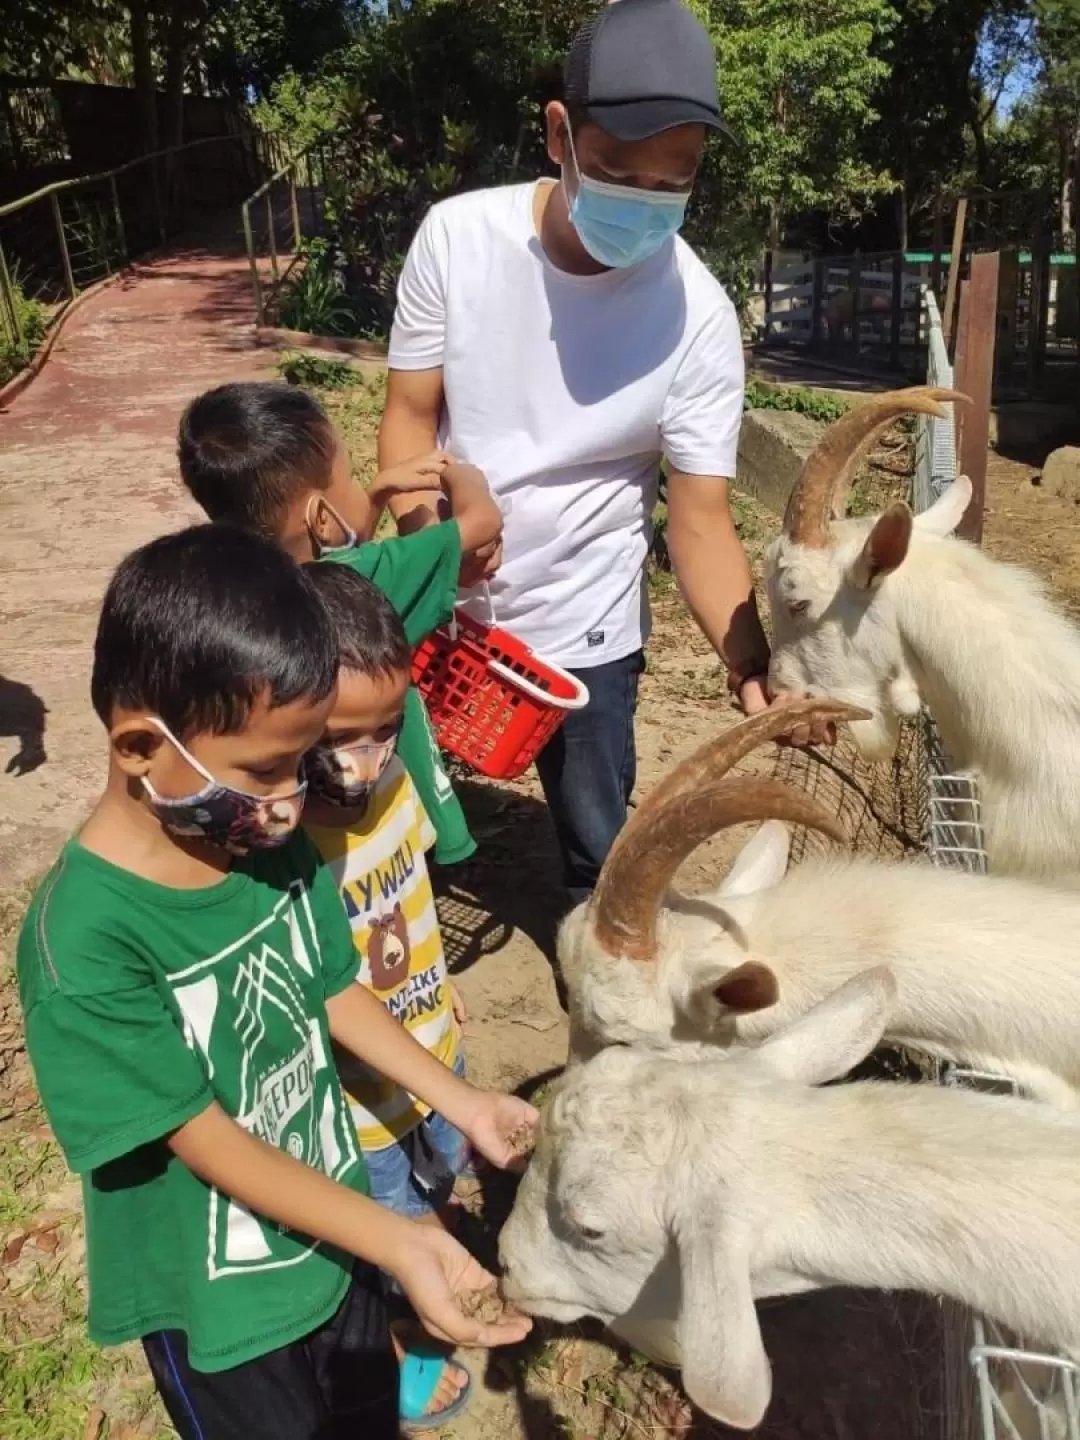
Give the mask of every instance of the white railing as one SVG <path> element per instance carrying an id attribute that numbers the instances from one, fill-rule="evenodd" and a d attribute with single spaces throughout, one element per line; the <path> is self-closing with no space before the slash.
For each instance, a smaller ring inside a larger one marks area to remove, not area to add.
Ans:
<path id="1" fill-rule="evenodd" d="M 1033 1351 L 980 1316 L 964 1318 L 963 1357 L 955 1355 L 951 1344 L 957 1337 L 946 1328 L 945 1368 L 962 1373 L 948 1375 L 945 1440 L 967 1440 L 973 1429 L 981 1440 L 1080 1440 L 1080 1368 L 1059 1356 Z M 932 718 L 924 711 L 925 843 L 932 863 L 983 873 L 987 870 L 977 783 L 970 774 L 958 773 L 947 756 Z M 926 509 L 956 477 L 957 465 L 952 413 L 944 419 L 918 416 L 913 502 L 916 512 Z M 953 378 L 937 304 L 930 288 L 922 291 L 928 343 L 927 385 L 951 389 Z M 997 1093 L 1020 1093 L 1011 1078 L 941 1064 L 938 1079 L 946 1085 L 959 1085 Z M 966 1365 L 975 1373 L 976 1405 L 972 1414 L 963 1374 Z"/>

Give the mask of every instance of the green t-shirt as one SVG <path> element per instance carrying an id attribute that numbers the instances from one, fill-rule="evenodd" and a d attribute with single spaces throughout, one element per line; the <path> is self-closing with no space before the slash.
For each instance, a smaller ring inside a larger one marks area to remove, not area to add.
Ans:
<path id="1" fill-rule="evenodd" d="M 346 1291 L 353 1260 L 340 1251 L 263 1219 L 194 1175 L 170 1151 L 164 1138 L 216 1101 L 248 1131 L 361 1193 L 369 1193 L 367 1176 L 331 1056 L 325 1002 L 353 982 L 358 969 L 350 928 L 334 884 L 307 837 L 298 833 L 285 847 L 238 860 L 220 884 L 195 890 L 170 889 L 114 866 L 70 840 L 35 896 L 19 938 L 17 969 L 29 1053 L 48 1117 L 71 1167 L 82 1176 L 88 1251 L 91 1339 L 113 1345 L 168 1327 L 186 1332 L 193 1367 L 207 1372 L 227 1369 L 304 1337 L 334 1314 Z"/>
<path id="2" fill-rule="evenodd" d="M 368 578 L 381 589 L 402 618 L 409 643 L 414 646 L 452 617 L 457 596 L 461 557 L 460 529 L 455 521 L 448 521 L 405 536 L 364 544 L 328 558 Z M 442 761 L 424 704 L 415 689 L 410 687 L 397 749 L 436 831 L 435 860 L 444 865 L 459 863 L 475 853 L 477 847 Z"/>

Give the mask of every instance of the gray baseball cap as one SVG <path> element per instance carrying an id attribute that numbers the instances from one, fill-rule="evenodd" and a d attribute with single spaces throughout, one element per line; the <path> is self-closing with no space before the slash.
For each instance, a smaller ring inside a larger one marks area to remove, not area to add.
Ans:
<path id="1" fill-rule="evenodd" d="M 639 141 L 687 123 L 697 123 L 735 138 L 722 118 L 718 96 L 716 55 L 710 35 L 702 23 L 678 0 L 610 0 L 574 36 L 565 69 L 565 102 L 619 140 Z"/>

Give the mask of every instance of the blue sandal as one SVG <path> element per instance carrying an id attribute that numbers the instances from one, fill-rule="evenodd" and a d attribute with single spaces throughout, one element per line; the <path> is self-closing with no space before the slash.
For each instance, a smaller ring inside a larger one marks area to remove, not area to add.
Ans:
<path id="1" fill-rule="evenodd" d="M 406 1350 L 400 1366 L 399 1417 L 410 1433 L 440 1429 L 465 1411 L 471 1399 L 472 1378 L 467 1369 L 455 1361 L 451 1362 L 443 1351 L 421 1345 Z M 445 1408 L 431 1413 L 426 1413 L 447 1365 L 452 1363 L 456 1368 L 466 1371 L 466 1382 L 456 1401 Z"/>

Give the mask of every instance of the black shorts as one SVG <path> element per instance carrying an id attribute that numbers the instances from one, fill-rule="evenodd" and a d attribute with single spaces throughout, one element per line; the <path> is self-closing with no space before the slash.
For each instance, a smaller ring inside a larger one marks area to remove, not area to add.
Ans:
<path id="1" fill-rule="evenodd" d="M 333 1318 L 306 1338 L 225 1371 L 210 1373 L 193 1370 L 188 1362 L 186 1337 L 181 1331 L 159 1331 L 144 1338 L 143 1344 L 155 1382 L 180 1440 L 397 1440 L 399 1369 L 391 1341 L 379 1272 L 372 1267 L 358 1262 L 349 1291 Z"/>

